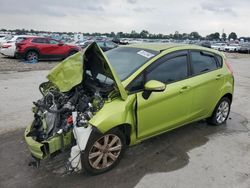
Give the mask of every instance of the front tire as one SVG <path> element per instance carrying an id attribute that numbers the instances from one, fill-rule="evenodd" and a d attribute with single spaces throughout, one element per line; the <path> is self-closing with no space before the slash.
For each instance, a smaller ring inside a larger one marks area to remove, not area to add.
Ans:
<path id="1" fill-rule="evenodd" d="M 231 106 L 231 102 L 229 98 L 227 97 L 223 97 L 218 103 L 215 108 L 213 113 L 211 117 L 207 120 L 209 124 L 215 125 L 217 126 L 221 125 L 227 121 L 230 111 Z"/>
<path id="2" fill-rule="evenodd" d="M 89 173 L 95 175 L 103 173 L 111 169 L 117 165 L 121 159 L 124 153 L 126 143 L 124 134 L 118 129 L 113 129 L 104 134 L 100 134 L 96 133 L 91 135 L 82 157 L 82 162 L 83 166 L 87 173 Z"/>

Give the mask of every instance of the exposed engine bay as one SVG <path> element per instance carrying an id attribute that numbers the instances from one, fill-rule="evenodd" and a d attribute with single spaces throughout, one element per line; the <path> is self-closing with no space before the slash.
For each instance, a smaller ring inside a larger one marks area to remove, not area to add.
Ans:
<path id="1" fill-rule="evenodd" d="M 37 101 L 33 102 L 34 106 L 32 109 L 34 114 L 34 119 L 31 126 L 25 132 L 26 141 L 33 157 L 37 160 L 43 159 L 60 150 L 63 150 L 65 146 L 71 146 L 71 156 L 69 159 L 71 170 L 77 168 L 81 169 L 80 158 L 80 154 L 84 149 L 86 145 L 92 129 L 89 120 L 102 108 L 106 101 L 111 100 L 119 95 L 115 79 L 109 66 L 102 54 L 99 47 L 94 43 L 89 46 L 83 54 L 79 53 L 75 54 L 53 68 L 47 77 L 50 80 L 39 85 L 39 89 L 43 97 Z"/>
<path id="2" fill-rule="evenodd" d="M 80 127 L 87 126 L 88 122 L 99 109 L 101 109 L 110 92 L 113 90 L 113 86 L 108 84 L 102 83 L 97 79 L 93 79 L 88 73 L 84 82 L 78 85 L 73 88 L 69 92 L 63 93 L 61 92 L 49 82 L 42 83 L 39 88 L 43 96 L 43 98 L 34 103 L 35 107 L 33 108 L 34 116 L 34 120 L 32 125 L 32 129 L 28 136 L 33 136 L 36 141 L 40 142 L 49 138 L 53 136 L 58 133 L 63 133 L 67 132 L 72 129 L 73 121 L 72 112 L 77 112 L 76 126 Z"/>

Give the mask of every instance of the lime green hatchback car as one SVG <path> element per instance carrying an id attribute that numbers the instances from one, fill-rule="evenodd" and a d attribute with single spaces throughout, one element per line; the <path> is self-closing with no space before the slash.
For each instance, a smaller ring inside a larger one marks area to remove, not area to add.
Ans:
<path id="1" fill-rule="evenodd" d="M 77 171 L 83 168 L 88 172 L 94 174 L 99 174 L 111 169 L 118 164 L 127 146 L 136 144 L 144 140 L 187 124 L 207 118 L 209 124 L 220 125 L 226 122 L 229 114 L 233 96 L 234 84 L 233 73 L 223 54 L 217 51 L 193 45 L 167 44 L 137 44 L 120 47 L 103 53 L 96 43 L 92 43 L 84 52 L 73 55 L 52 69 L 47 77 L 49 81 L 41 84 L 40 88 L 43 98 L 34 103 L 34 122 L 25 129 L 25 139 L 32 156 L 37 159 L 44 159 L 62 151 L 67 147 L 71 147 L 71 153 L 68 160 L 68 169 Z"/>

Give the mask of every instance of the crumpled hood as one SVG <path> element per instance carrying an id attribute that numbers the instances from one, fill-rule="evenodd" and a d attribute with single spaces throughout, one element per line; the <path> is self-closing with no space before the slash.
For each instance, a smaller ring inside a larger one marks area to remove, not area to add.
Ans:
<path id="1" fill-rule="evenodd" d="M 74 87 L 82 82 L 84 77 L 84 69 L 90 67 L 90 65 L 92 69 L 98 69 L 95 71 L 98 71 L 111 79 L 115 82 L 117 90 L 118 90 L 122 99 L 126 101 L 127 94 L 121 82 L 121 81 L 108 61 L 105 55 L 96 43 L 94 42 L 87 47 L 83 52 L 79 52 L 69 57 L 56 66 L 51 70 L 47 76 L 48 80 L 58 87 L 61 92 L 66 92 L 70 90 Z M 92 57 L 93 61 L 89 62 L 87 61 Z"/>

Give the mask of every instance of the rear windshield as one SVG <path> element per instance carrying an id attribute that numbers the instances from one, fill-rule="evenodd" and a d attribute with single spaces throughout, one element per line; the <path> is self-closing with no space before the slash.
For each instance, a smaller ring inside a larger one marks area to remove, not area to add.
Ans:
<path id="1" fill-rule="evenodd" d="M 125 80 L 128 77 L 140 67 L 148 61 L 148 60 L 152 58 L 160 52 L 146 49 L 129 47 L 119 47 L 106 52 L 105 51 L 106 57 L 107 55 L 109 61 L 121 80 Z"/>

